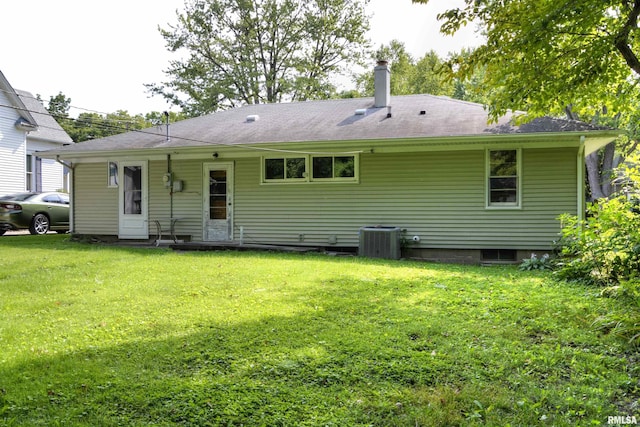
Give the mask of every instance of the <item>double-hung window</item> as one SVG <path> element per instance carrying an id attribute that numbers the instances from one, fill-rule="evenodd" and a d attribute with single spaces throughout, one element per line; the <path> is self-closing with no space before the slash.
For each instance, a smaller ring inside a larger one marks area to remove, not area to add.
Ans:
<path id="1" fill-rule="evenodd" d="M 25 183 L 25 187 L 26 191 L 33 192 L 38 192 L 42 191 L 42 160 L 41 158 L 31 154 L 26 154 Z"/>
<path id="2" fill-rule="evenodd" d="M 516 149 L 508 150 L 488 150 L 487 155 L 487 206 L 501 208 L 518 208 L 521 204 L 521 151 Z"/>
<path id="3" fill-rule="evenodd" d="M 34 180 L 34 166 L 33 157 L 31 154 L 27 154 L 26 157 L 26 191 L 30 192 L 35 191 Z"/>

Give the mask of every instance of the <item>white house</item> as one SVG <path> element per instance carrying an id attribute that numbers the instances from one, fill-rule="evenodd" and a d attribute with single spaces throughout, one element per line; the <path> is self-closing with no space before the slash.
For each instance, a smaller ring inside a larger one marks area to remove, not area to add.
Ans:
<path id="1" fill-rule="evenodd" d="M 43 159 L 36 155 L 36 151 L 55 149 L 74 142 L 43 106 L 31 93 L 14 89 L 0 70 L 0 168 L 2 172 L 0 182 L 0 195 L 29 191 L 54 191 L 59 190 L 68 191 L 68 185 L 65 171 L 63 165 L 51 159 Z"/>

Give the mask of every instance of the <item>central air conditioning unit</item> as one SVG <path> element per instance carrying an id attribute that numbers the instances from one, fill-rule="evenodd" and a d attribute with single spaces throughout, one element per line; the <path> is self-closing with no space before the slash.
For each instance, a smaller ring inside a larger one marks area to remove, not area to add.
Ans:
<path id="1" fill-rule="evenodd" d="M 390 227 L 377 226 L 373 227 L 362 227 L 359 231 L 359 256 L 375 258 L 400 259 L 401 255 L 401 229 L 398 227 Z"/>

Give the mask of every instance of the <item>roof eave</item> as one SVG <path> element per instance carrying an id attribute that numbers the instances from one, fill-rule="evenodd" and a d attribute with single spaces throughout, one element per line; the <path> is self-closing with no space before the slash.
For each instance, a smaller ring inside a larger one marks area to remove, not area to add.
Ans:
<path id="1" fill-rule="evenodd" d="M 0 70 L 0 89 L 4 89 L 6 95 L 9 99 L 13 105 L 17 113 L 27 122 L 36 128 L 32 130 L 37 129 L 36 121 L 20 98 L 15 90 L 8 81 L 2 72 Z"/>
<path id="2" fill-rule="evenodd" d="M 548 133 L 522 133 L 424 137 L 348 140 L 283 142 L 276 143 L 272 142 L 227 145 L 221 144 L 190 146 L 169 146 L 149 148 L 106 150 L 89 150 L 57 149 L 38 152 L 39 157 L 75 161 L 99 161 L 116 158 L 138 158 L 161 159 L 168 154 L 182 158 L 205 158 L 217 153 L 219 157 L 256 157 L 275 152 L 286 153 L 325 154 L 356 153 L 379 153 L 437 151 L 458 151 L 492 146 L 509 145 L 518 145 L 529 148 L 550 148 L 571 147 L 578 148 L 583 144 L 588 147 L 585 151 L 591 152 L 616 139 L 620 132 L 609 130 L 583 132 L 579 131 Z"/>

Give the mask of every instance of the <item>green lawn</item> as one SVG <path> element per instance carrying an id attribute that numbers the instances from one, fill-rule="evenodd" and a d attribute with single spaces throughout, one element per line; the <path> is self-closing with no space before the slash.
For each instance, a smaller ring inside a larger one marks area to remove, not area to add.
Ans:
<path id="1" fill-rule="evenodd" d="M 638 416 L 638 369 L 633 362 L 636 356 L 614 337 L 597 333 L 592 323 L 605 312 L 618 309 L 614 300 L 599 297 L 598 289 L 554 282 L 548 273 L 518 271 L 515 267 L 475 267 L 317 255 L 234 252 L 175 253 L 164 249 L 133 249 L 73 243 L 64 235 L 0 237 L 0 425 L 194 425 L 297 426 L 606 425 L 609 416 Z"/>

